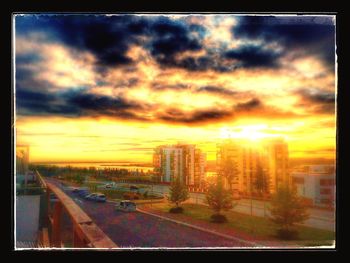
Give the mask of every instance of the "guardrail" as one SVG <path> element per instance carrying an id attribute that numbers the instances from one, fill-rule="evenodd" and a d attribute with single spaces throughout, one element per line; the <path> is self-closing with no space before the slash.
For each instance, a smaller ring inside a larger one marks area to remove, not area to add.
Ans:
<path id="1" fill-rule="evenodd" d="M 68 214 L 73 224 L 73 248 L 117 248 L 118 246 L 103 232 L 81 208 L 67 195 L 59 188 L 53 184 L 41 178 L 41 179 L 46 186 L 47 204 L 48 209 L 47 216 L 48 223 L 51 227 L 50 243 L 50 247 L 62 247 L 61 231 L 62 213 L 64 211 Z M 50 193 L 54 193 L 58 200 L 54 204 L 53 210 L 51 207 Z"/>
<path id="2" fill-rule="evenodd" d="M 46 188 L 47 188 L 45 180 L 43 178 L 40 173 L 36 170 L 36 174 L 38 181 L 41 185 L 41 187 Z"/>

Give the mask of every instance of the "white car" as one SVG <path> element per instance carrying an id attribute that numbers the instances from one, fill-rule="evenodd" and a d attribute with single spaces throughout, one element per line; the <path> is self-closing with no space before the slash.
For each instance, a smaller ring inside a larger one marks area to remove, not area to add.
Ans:
<path id="1" fill-rule="evenodd" d="M 119 202 L 115 205 L 115 209 L 121 211 L 127 212 L 131 212 L 136 211 L 136 205 L 135 203 L 128 200 L 124 200 Z"/>

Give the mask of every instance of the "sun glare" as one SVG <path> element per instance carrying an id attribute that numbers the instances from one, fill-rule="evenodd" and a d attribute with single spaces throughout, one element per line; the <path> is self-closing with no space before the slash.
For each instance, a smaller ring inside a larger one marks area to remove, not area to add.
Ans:
<path id="1" fill-rule="evenodd" d="M 227 127 L 221 128 L 220 133 L 220 137 L 224 139 L 232 138 L 247 139 L 253 141 L 255 141 L 267 138 L 277 137 L 281 137 L 281 135 L 277 134 L 270 134 L 266 132 L 266 131 L 268 127 L 267 125 L 252 125 L 248 126 L 242 126 L 230 128 Z"/>

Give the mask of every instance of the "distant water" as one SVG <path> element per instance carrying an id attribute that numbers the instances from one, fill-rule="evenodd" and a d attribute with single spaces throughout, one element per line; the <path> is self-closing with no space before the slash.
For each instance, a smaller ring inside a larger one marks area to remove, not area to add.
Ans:
<path id="1" fill-rule="evenodd" d="M 36 163 L 34 164 L 41 165 L 39 164 L 46 165 L 54 165 L 60 167 L 64 167 L 68 166 L 82 168 L 86 168 L 93 167 L 97 169 L 112 168 L 122 169 L 126 169 L 130 171 L 134 171 L 139 170 L 139 171 L 143 170 L 143 172 L 152 171 L 153 171 L 153 167 L 151 165 L 149 166 L 140 166 L 134 163 L 106 163 L 101 163 L 85 162 L 77 163 L 79 162 L 69 163 L 64 162 L 62 163 Z"/>
<path id="2" fill-rule="evenodd" d="M 138 170 L 140 173 L 141 169 L 145 173 L 149 171 L 153 172 L 153 168 L 150 163 L 149 166 L 146 166 L 138 165 L 135 163 L 120 162 L 112 163 L 103 163 L 83 162 L 75 162 L 73 163 L 64 162 L 60 163 L 33 163 L 37 165 L 43 164 L 41 165 L 54 165 L 60 167 L 64 167 L 68 166 L 82 168 L 86 168 L 93 167 L 97 169 L 112 168 L 122 169 L 126 169 L 129 171 L 134 171 Z M 210 177 L 216 175 L 216 172 L 211 171 L 207 171 L 205 175 Z"/>

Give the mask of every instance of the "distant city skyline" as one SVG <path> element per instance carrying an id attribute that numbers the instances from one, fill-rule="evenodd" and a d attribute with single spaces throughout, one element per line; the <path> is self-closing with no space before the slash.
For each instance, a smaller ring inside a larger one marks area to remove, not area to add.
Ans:
<path id="1" fill-rule="evenodd" d="M 157 145 L 183 143 L 195 145 L 206 153 L 208 162 L 216 160 L 216 146 L 222 139 L 249 140 L 256 142 L 264 138 L 283 137 L 289 145 L 289 158 L 322 158 L 335 159 L 336 147 L 335 106 L 336 81 L 335 66 L 335 16 L 253 16 L 228 14 L 206 15 L 202 14 L 184 15 L 74 15 L 27 14 L 15 16 L 15 61 L 16 143 L 30 145 L 30 162 L 100 162 L 123 161 L 151 163 L 153 150 Z"/>

